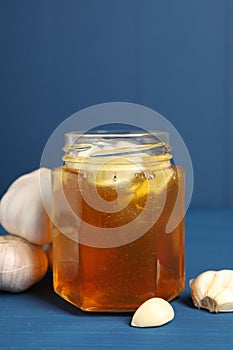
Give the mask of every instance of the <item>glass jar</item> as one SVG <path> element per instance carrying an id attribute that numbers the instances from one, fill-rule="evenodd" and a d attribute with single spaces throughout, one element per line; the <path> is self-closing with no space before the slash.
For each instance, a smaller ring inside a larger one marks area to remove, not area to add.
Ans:
<path id="1" fill-rule="evenodd" d="M 125 133 L 94 133 L 84 134 L 72 132 L 65 135 L 65 147 L 64 166 L 53 170 L 53 269 L 54 289 L 60 296 L 81 309 L 87 311 L 133 311 L 145 300 L 157 296 L 170 300 L 180 294 L 184 288 L 184 175 L 183 169 L 173 164 L 168 132 Z"/>

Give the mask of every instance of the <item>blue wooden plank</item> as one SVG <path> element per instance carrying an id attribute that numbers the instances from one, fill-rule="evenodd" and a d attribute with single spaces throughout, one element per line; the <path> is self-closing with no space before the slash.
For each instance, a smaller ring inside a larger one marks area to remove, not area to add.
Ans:
<path id="1" fill-rule="evenodd" d="M 156 328 L 139 329 L 130 327 L 131 313 L 122 314 L 92 313 L 87 313 L 80 311 L 53 293 L 50 273 L 39 283 L 26 292 L 19 294 L 0 293 L 0 349 L 110 349 L 172 349 L 193 350 L 206 349 L 231 350 L 233 345 L 233 335 L 232 331 L 233 313 L 214 314 L 194 308 L 190 299 L 190 293 L 188 285 L 188 280 L 205 269 L 214 268 L 233 268 L 232 257 L 232 250 L 233 238 L 232 234 L 233 224 L 232 210 L 189 210 L 187 217 L 187 246 L 186 250 L 187 260 L 187 288 L 181 296 L 172 302 L 176 315 L 175 319 L 170 323 L 162 327 Z"/>

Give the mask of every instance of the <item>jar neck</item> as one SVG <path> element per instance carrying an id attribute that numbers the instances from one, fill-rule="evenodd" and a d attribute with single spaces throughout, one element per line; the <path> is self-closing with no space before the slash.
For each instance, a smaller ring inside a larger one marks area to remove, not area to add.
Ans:
<path id="1" fill-rule="evenodd" d="M 170 166 L 170 161 L 172 157 L 171 152 L 171 147 L 169 144 L 169 133 L 163 132 L 124 134 L 111 134 L 107 133 L 85 134 L 72 132 L 65 135 L 65 145 L 63 149 L 65 152 L 63 159 L 66 167 L 74 168 L 78 168 L 80 164 L 89 164 L 94 166 L 98 166 L 104 163 L 111 163 L 111 165 L 130 167 L 134 164 L 148 165 L 152 165 L 157 168 L 162 168 Z"/>

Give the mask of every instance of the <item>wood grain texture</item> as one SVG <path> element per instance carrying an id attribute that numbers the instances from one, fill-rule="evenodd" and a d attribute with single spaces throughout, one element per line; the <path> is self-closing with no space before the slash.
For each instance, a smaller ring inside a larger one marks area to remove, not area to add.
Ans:
<path id="1" fill-rule="evenodd" d="M 130 327 L 131 313 L 122 314 L 92 313 L 84 313 L 55 295 L 52 289 L 51 275 L 49 274 L 39 283 L 26 292 L 19 294 L 0 293 L 0 349 L 44 349 L 151 349 L 194 350 L 204 349 L 233 350 L 233 313 L 223 314 L 211 314 L 207 311 L 199 310 L 193 307 L 188 286 L 188 280 L 203 271 L 209 269 L 233 268 L 232 256 L 233 234 L 233 214 L 231 210 L 193 210 L 188 212 L 186 223 L 186 255 L 187 287 L 180 297 L 172 302 L 175 312 L 175 319 L 170 323 L 162 327 L 141 329 Z"/>

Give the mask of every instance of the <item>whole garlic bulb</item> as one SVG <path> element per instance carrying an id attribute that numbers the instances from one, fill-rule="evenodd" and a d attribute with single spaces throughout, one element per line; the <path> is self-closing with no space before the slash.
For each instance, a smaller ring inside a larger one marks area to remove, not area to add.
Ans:
<path id="1" fill-rule="evenodd" d="M 52 241 L 52 226 L 50 220 L 43 203 L 45 200 L 47 209 L 51 210 L 52 195 L 51 184 L 51 170 L 46 168 L 42 168 L 22 176 L 15 180 L 1 199 L 0 213 L 1 225 L 10 233 L 22 237 L 35 244 L 43 245 Z M 42 201 L 41 189 L 43 189 L 43 199 Z"/>
<path id="2" fill-rule="evenodd" d="M 0 236 L 0 290 L 14 293 L 24 291 L 43 278 L 48 268 L 48 262 L 47 257 L 43 250 L 40 246 L 33 245 L 20 237 L 10 235 Z"/>
<path id="3" fill-rule="evenodd" d="M 211 312 L 233 312 L 233 270 L 223 269 L 225 270 L 216 271 L 212 270 L 204 272 L 191 281 L 190 279 L 191 294 L 194 305 L 198 308 L 203 308 L 207 309 Z"/>

